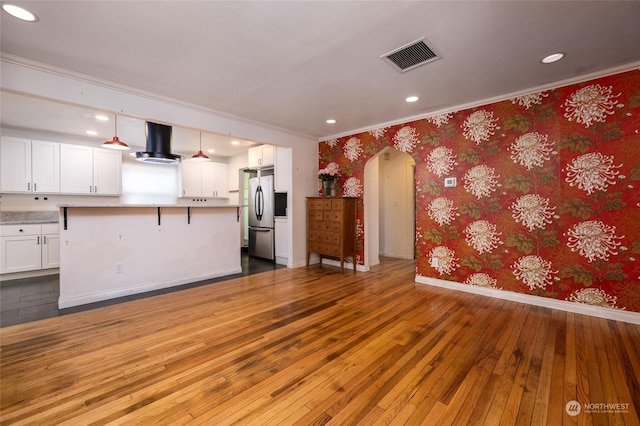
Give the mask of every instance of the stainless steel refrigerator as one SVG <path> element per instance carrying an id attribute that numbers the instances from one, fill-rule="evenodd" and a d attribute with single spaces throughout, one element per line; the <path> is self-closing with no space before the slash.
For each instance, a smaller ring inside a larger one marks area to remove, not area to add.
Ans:
<path id="1" fill-rule="evenodd" d="M 273 176 L 262 176 L 249 179 L 249 243 L 248 252 L 250 256 L 271 260 L 275 260 L 274 239 L 274 193 Z"/>

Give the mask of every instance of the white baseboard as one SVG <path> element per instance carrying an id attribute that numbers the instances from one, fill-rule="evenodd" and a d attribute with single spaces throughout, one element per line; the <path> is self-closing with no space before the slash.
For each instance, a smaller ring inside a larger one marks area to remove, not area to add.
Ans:
<path id="1" fill-rule="evenodd" d="M 226 271 L 222 271 L 218 273 L 204 276 L 191 277 L 159 283 L 149 283 L 133 287 L 129 287 L 112 291 L 108 291 L 81 295 L 70 297 L 66 297 L 60 296 L 58 303 L 59 309 L 63 309 L 86 304 L 92 303 L 153 291 L 181 285 L 188 284 L 209 279 L 218 278 L 223 276 L 236 274 L 242 272 L 242 268 L 235 268 Z"/>
<path id="2" fill-rule="evenodd" d="M 475 286 L 461 283 L 416 275 L 415 282 L 421 284 L 425 284 L 448 289 L 460 291 L 512 301 L 570 312 L 598 317 L 640 325 L 640 313 L 632 312 L 623 310 L 606 308 L 566 301 L 508 291 Z"/>

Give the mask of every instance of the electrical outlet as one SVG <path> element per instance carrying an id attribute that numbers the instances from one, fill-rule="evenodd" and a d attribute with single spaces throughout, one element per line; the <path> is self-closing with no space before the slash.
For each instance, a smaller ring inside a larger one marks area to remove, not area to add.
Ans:
<path id="1" fill-rule="evenodd" d="M 432 258 L 431 259 L 431 266 L 435 268 L 436 267 L 438 267 L 438 263 L 439 259 L 435 257 L 434 257 Z"/>
<path id="2" fill-rule="evenodd" d="M 123 264 L 116 264 L 115 267 L 115 272 L 118 273 L 123 273 Z"/>

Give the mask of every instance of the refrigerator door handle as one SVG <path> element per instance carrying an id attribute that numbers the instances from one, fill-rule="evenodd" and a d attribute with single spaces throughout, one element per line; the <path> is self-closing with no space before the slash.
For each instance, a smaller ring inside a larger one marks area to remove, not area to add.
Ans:
<path id="1" fill-rule="evenodd" d="M 261 221 L 262 219 L 264 208 L 264 197 L 262 189 L 263 188 L 259 185 L 257 189 L 257 213 L 256 211 L 258 221 Z"/>

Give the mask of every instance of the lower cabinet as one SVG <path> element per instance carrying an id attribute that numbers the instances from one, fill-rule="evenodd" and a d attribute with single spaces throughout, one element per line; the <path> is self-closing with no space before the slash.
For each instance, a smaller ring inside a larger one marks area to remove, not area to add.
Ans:
<path id="1" fill-rule="evenodd" d="M 54 224 L 41 224 L 7 225 L 0 226 L 0 244 L 2 251 L 0 262 L 0 274 L 46 269 L 59 267 L 60 261 L 60 241 L 58 223 Z"/>
<path id="2" fill-rule="evenodd" d="M 275 241 L 275 251 L 276 263 L 286 265 L 288 261 L 289 253 L 289 247 L 288 238 L 289 234 L 288 229 L 288 219 L 286 218 L 276 217 L 274 221 Z"/>

